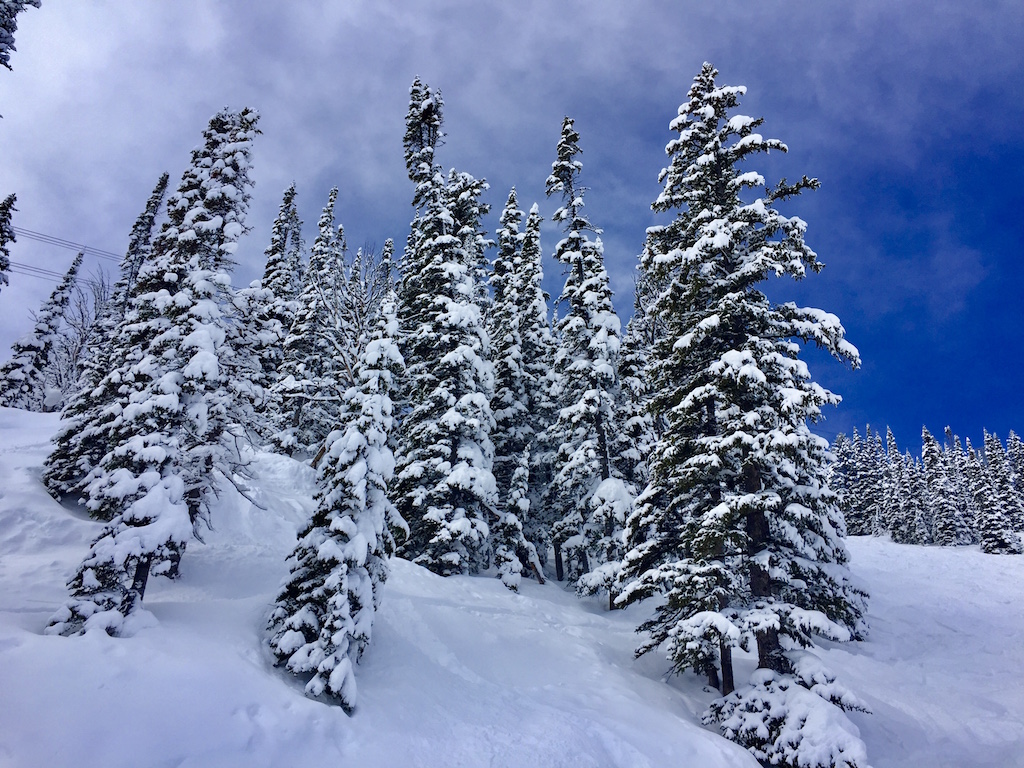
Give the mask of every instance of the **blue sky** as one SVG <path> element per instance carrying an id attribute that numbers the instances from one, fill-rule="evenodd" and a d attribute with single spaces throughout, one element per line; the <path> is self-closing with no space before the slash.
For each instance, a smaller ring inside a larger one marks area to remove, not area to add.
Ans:
<path id="1" fill-rule="evenodd" d="M 160 171 L 178 178 L 209 116 L 224 105 L 255 107 L 263 116 L 254 161 L 256 185 L 236 283 L 256 277 L 282 190 L 295 180 L 309 239 L 330 186 L 341 187 L 337 212 L 351 244 L 405 239 L 412 191 L 404 173 L 401 139 L 409 83 L 416 74 L 445 94 L 447 138 L 440 161 L 489 179 L 491 205 L 498 210 L 514 183 L 524 208 L 536 200 L 548 217 L 556 206 L 542 197 L 563 114 L 574 116 L 581 138 L 589 215 L 602 229 L 620 312 L 631 311 L 631 273 L 646 227 L 659 220 L 650 213 L 671 119 L 703 60 L 716 64 L 722 83 L 748 86 L 742 112 L 765 118 L 763 132 L 789 144 L 790 152 L 757 166 L 770 179 L 816 175 L 823 187 L 785 209 L 808 221 L 808 241 L 827 266 L 819 276 L 771 287 L 773 297 L 819 307 L 839 315 L 865 363 L 857 373 L 809 352 L 814 376 L 846 398 L 819 428 L 828 437 L 857 425 L 892 426 L 901 445 L 917 452 L 922 423 L 939 433 L 947 424 L 979 444 L 982 431 L 1023 430 L 1024 320 L 1019 288 L 1024 277 L 1024 6 L 1017 2 L 719 2 L 576 0 L 506 3 L 473 0 L 304 2 L 286 4 L 262 0 L 61 3 L 47 0 L 20 15 L 12 72 L 0 71 L 0 194 L 18 193 L 16 226 L 119 253 Z M 28 327 L 28 316 L 54 284 L 17 274 L 0 294 L 0 345 L 4 348 Z M 13 260 L 63 272 L 74 253 L 23 238 L 11 248 Z M 549 288 L 558 293 L 557 266 L 550 264 Z M 545 246 L 552 251 L 556 233 L 547 229 Z"/>

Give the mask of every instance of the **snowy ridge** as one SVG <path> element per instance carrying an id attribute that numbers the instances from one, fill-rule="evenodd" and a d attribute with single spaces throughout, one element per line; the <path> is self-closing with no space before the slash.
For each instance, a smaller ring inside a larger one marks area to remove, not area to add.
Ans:
<path id="1" fill-rule="evenodd" d="M 64 582 L 102 526 L 58 505 L 46 493 L 38 478 L 58 416 L 0 409 L 0 764 L 4 768 L 196 766 L 574 766 L 647 768 L 661 766 L 757 766 L 750 754 L 696 724 L 712 697 L 690 673 L 663 683 L 668 663 L 655 654 L 634 661 L 635 627 L 648 615 L 645 605 L 609 613 L 600 598 L 581 601 L 569 590 L 524 579 L 517 595 L 489 577 L 442 577 L 396 559 L 374 627 L 374 641 L 358 668 L 360 697 L 355 715 L 303 696 L 302 681 L 272 667 L 263 629 L 298 529 L 312 511 L 313 471 L 290 459 L 264 453 L 258 458 L 256 507 L 229 489 L 223 492 L 204 544 L 190 544 L 179 581 L 153 580 L 145 602 L 153 617 L 128 638 L 112 638 L 99 631 L 76 638 L 44 636 L 41 629 L 66 596 Z M 874 714 L 851 713 L 874 766 L 1024 766 L 1024 647 L 1021 643 L 1020 583 L 1024 583 L 1024 557 L 982 555 L 975 547 L 929 548 L 898 545 L 878 538 L 854 538 L 848 542 L 857 573 L 872 592 L 870 637 L 862 643 L 826 644 L 816 653 Z M 737 653 L 738 680 L 752 672 L 754 660 Z"/>

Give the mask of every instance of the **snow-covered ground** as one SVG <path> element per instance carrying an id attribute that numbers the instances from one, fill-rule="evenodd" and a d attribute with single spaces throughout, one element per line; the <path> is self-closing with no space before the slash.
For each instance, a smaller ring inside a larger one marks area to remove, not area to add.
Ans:
<path id="1" fill-rule="evenodd" d="M 492 578 L 440 578 L 402 561 L 395 562 L 369 652 L 358 669 L 359 707 L 354 716 L 303 697 L 300 682 L 273 669 L 261 642 L 265 613 L 282 577 L 297 527 L 310 510 L 311 472 L 289 459 L 261 455 L 257 475 L 259 509 L 232 492 L 225 494 L 205 544 L 190 545 L 179 581 L 154 580 L 145 600 L 157 621 L 122 640 L 96 633 L 73 639 L 41 635 L 44 623 L 65 598 L 64 584 L 99 526 L 49 499 L 38 480 L 56 418 L 0 409 L 0 767 L 123 766 L 574 766 L 757 766 L 747 753 L 697 725 L 710 695 L 694 676 L 662 681 L 667 664 L 658 658 L 633 659 L 634 632 L 646 608 L 607 613 L 600 600 L 580 601 L 556 583 L 525 582 L 517 596 Z M 1024 766 L 1024 612 L 1021 605 L 1024 558 L 985 556 L 973 549 L 941 550 L 900 546 L 877 540 L 854 539 L 854 569 L 871 591 L 871 639 L 852 646 L 830 645 L 824 659 L 875 712 L 854 715 L 875 766 Z"/>

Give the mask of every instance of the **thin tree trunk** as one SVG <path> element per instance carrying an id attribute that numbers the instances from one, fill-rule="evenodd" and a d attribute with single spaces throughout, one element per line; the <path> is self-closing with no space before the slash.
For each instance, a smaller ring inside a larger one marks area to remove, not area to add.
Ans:
<path id="1" fill-rule="evenodd" d="M 746 524 L 749 546 L 748 554 L 750 558 L 749 577 L 752 598 L 769 598 L 772 594 L 770 573 L 765 568 L 754 562 L 753 557 L 765 548 L 769 539 L 769 526 L 767 517 L 763 509 L 758 508 L 748 514 Z M 787 670 L 788 665 L 782 650 L 777 629 L 766 629 L 755 634 L 758 650 L 758 667 L 783 672 Z M 752 494 L 761 490 L 760 473 L 754 465 L 746 464 L 743 469 L 743 487 L 745 493 Z"/>
<path id="2" fill-rule="evenodd" d="M 735 690 L 734 674 L 731 647 L 723 639 L 720 643 L 720 653 L 722 672 L 722 682 L 721 689 L 723 696 L 727 696 Z"/>
<path id="3" fill-rule="evenodd" d="M 553 544 L 555 561 L 556 577 L 558 581 L 564 581 L 564 569 L 561 548 L 561 543 L 556 540 Z"/>
<path id="4" fill-rule="evenodd" d="M 147 556 L 137 562 L 132 583 L 122 602 L 121 609 L 122 614 L 127 616 L 141 606 L 148 581 L 151 565 L 151 557 Z"/>

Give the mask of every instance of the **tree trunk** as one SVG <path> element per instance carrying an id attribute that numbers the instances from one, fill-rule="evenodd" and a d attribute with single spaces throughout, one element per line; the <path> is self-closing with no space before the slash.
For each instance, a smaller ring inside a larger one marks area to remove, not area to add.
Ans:
<path id="1" fill-rule="evenodd" d="M 750 560 L 749 573 L 750 590 L 753 598 L 770 598 L 772 594 L 771 579 L 768 570 L 753 561 L 753 557 L 766 548 L 770 535 L 768 519 L 763 509 L 759 508 L 748 513 L 746 524 Z M 779 672 L 787 671 L 788 664 L 781 648 L 777 629 L 769 629 L 756 633 L 758 652 L 758 667 L 770 669 Z M 746 464 L 743 469 L 743 488 L 745 493 L 752 494 L 761 490 L 761 482 L 759 470 L 753 464 Z"/>
<path id="2" fill-rule="evenodd" d="M 131 586 L 122 601 L 121 612 L 126 617 L 141 606 L 148 581 L 151 564 L 151 557 L 146 556 L 137 562 Z"/>
<path id="3" fill-rule="evenodd" d="M 720 643 L 720 653 L 722 673 L 722 682 L 721 689 L 723 696 L 727 696 L 735 690 L 734 674 L 731 647 L 723 639 Z"/>
<path id="4" fill-rule="evenodd" d="M 561 543 L 556 540 L 553 544 L 555 561 L 556 577 L 558 581 L 564 581 L 564 569 L 561 548 Z"/>

